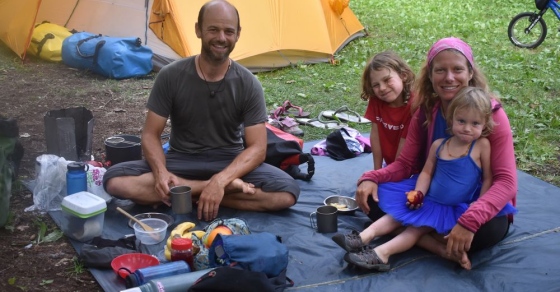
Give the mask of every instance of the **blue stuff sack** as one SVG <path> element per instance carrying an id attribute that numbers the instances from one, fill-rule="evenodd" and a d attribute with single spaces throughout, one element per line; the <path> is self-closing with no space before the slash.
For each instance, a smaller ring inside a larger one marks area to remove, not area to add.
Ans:
<path id="1" fill-rule="evenodd" d="M 204 244 L 212 230 L 215 228 L 223 225 L 230 229 L 234 235 L 243 235 L 251 233 L 246 222 L 240 218 L 231 218 L 225 219 L 217 218 L 204 228 L 205 234 L 201 239 L 193 235 L 193 245 L 199 246 L 200 250 L 195 256 L 194 261 L 195 270 L 201 270 L 209 268 L 210 266 L 208 258 L 208 254 L 209 250 Z"/>
<path id="2" fill-rule="evenodd" d="M 281 241 L 280 237 L 267 232 L 255 233 L 244 235 L 226 235 L 218 234 L 210 247 L 208 257 L 210 267 L 229 266 L 235 265 L 249 271 L 265 273 L 269 278 L 278 276 L 281 272 L 287 268 L 288 262 L 288 249 Z"/>
<path id="3" fill-rule="evenodd" d="M 63 63 L 73 68 L 90 70 L 93 72 L 109 78 L 118 79 L 123 79 L 144 76 L 151 72 L 153 67 L 152 62 L 153 51 L 148 47 L 142 45 L 140 38 L 121 38 L 98 35 L 86 32 L 80 32 L 67 37 L 62 44 L 62 59 Z"/>

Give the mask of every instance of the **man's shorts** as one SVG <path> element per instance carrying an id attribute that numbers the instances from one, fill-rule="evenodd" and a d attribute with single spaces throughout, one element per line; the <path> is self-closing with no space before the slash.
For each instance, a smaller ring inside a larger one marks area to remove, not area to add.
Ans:
<path id="1" fill-rule="evenodd" d="M 180 153 L 175 151 L 171 151 L 166 154 L 166 168 L 172 173 L 180 177 L 191 180 L 208 180 L 215 174 L 223 170 L 234 160 L 238 153 L 231 153 L 231 151 L 217 150 L 210 150 L 203 153 L 191 154 Z M 282 170 L 269 164 L 263 163 L 245 176 L 241 178 L 244 182 L 251 183 L 257 188 L 261 189 L 265 192 L 288 192 L 292 194 L 297 202 L 300 192 L 300 188 L 298 184 L 292 177 Z M 145 173 L 151 172 L 151 168 L 145 160 L 138 160 L 119 163 L 110 167 L 104 175 L 103 182 L 105 190 L 108 179 L 123 176 L 138 176 Z"/>

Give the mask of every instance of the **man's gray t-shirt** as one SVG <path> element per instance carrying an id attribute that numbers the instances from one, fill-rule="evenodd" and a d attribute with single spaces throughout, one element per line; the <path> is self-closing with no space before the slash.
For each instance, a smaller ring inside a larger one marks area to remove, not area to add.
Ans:
<path id="1" fill-rule="evenodd" d="M 170 149 L 185 153 L 198 153 L 212 149 L 220 149 L 238 151 L 243 150 L 242 128 L 265 122 L 267 118 L 266 108 L 262 86 L 255 76 L 244 67 L 233 61 L 223 81 L 205 83 L 196 73 L 195 57 L 190 57 L 173 62 L 166 66 L 159 72 L 147 103 L 148 109 L 163 117 L 171 117 L 171 126 Z M 215 91 L 215 96 L 211 96 L 210 91 Z"/>

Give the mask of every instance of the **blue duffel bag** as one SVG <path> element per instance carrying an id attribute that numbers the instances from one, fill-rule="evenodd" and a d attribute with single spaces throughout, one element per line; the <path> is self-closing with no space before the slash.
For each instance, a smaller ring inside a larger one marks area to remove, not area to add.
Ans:
<path id="1" fill-rule="evenodd" d="M 123 79 L 144 76 L 152 71 L 152 58 L 153 54 L 150 48 L 142 45 L 140 38 L 121 38 L 98 35 L 86 32 L 79 32 L 68 37 L 63 41 L 62 48 L 62 59 L 63 63 L 71 67 L 79 69 L 86 69 L 109 78 L 118 79 Z"/>

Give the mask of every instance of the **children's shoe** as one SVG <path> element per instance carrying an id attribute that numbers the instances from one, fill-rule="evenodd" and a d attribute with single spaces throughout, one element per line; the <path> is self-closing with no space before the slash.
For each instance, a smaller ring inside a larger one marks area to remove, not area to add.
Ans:
<path id="1" fill-rule="evenodd" d="M 348 252 L 357 252 L 361 250 L 364 246 L 364 245 L 358 231 L 352 230 L 351 234 L 346 234 L 346 235 L 338 233 L 333 236 L 332 235 L 332 240 Z"/>
<path id="2" fill-rule="evenodd" d="M 384 272 L 390 270 L 390 266 L 388 263 L 384 263 L 378 256 L 374 250 L 372 246 L 366 246 L 362 251 L 355 253 L 348 252 L 344 257 L 344 260 L 349 263 L 365 269 L 375 270 Z"/>

